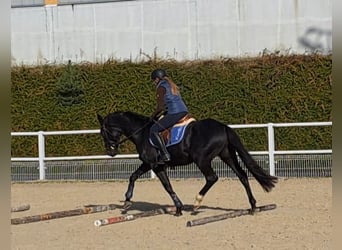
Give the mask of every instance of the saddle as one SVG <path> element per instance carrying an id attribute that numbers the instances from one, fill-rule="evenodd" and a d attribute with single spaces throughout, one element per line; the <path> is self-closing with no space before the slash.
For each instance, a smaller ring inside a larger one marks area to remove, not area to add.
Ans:
<path id="1" fill-rule="evenodd" d="M 181 141 L 183 137 L 186 126 L 190 123 L 196 120 L 188 114 L 182 118 L 172 127 L 165 130 L 159 133 L 161 134 L 166 146 L 169 146 L 177 143 Z"/>

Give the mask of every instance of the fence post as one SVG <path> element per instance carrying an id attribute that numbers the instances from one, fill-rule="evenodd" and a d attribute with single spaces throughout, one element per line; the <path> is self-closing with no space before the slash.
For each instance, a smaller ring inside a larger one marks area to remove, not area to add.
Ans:
<path id="1" fill-rule="evenodd" d="M 44 163 L 45 157 L 45 140 L 43 131 L 39 131 L 38 134 L 38 146 L 39 164 L 39 178 L 40 180 L 44 180 L 45 178 L 45 161 Z"/>
<path id="2" fill-rule="evenodd" d="M 268 130 L 268 142 L 269 160 L 269 167 L 270 175 L 275 175 L 275 163 L 274 159 L 275 143 L 274 132 L 274 128 L 273 123 L 269 123 L 267 124 Z"/>

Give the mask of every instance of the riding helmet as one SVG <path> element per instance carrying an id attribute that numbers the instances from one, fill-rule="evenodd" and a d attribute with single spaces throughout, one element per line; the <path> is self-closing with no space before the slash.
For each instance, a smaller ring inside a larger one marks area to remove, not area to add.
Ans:
<path id="1" fill-rule="evenodd" d="M 166 75 L 167 77 L 166 71 L 162 69 L 155 69 L 151 74 L 151 78 L 153 81 L 157 78 L 161 79 L 165 77 Z"/>

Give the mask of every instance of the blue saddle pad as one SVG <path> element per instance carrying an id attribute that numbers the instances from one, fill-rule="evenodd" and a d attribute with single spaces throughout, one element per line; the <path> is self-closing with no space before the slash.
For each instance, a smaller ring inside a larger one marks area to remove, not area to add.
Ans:
<path id="1" fill-rule="evenodd" d="M 183 138 L 186 126 L 187 125 L 183 125 L 183 126 L 172 127 L 170 135 L 170 138 L 166 144 L 166 146 L 170 146 L 179 143 Z"/>
<path id="2" fill-rule="evenodd" d="M 180 126 L 172 127 L 170 133 L 170 137 L 168 141 L 165 143 L 166 147 L 177 144 L 178 143 L 182 140 L 185 132 L 185 130 L 188 124 Z M 155 146 L 153 142 L 149 138 L 150 143 L 154 146 Z"/>

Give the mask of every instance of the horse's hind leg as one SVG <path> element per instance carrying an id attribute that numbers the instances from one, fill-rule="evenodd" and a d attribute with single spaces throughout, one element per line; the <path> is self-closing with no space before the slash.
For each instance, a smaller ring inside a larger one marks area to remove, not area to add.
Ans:
<path id="1" fill-rule="evenodd" d="M 256 201 L 252 193 L 247 174 L 241 167 L 238 161 L 235 150 L 231 149 L 230 148 L 229 152 L 223 152 L 220 156 L 222 160 L 223 161 L 232 168 L 235 173 L 238 177 L 245 189 L 248 196 L 249 202 L 251 206 L 251 211 L 253 214 L 256 208 Z"/>
<path id="2" fill-rule="evenodd" d="M 127 190 L 125 196 L 125 202 L 123 207 L 124 209 L 128 209 L 130 208 L 132 204 L 131 201 L 130 201 L 133 195 L 133 193 L 135 182 L 139 177 L 151 169 L 151 166 L 148 164 L 144 163 L 142 164 L 141 164 L 137 170 L 132 173 L 129 179 L 128 189 Z"/>
<path id="3" fill-rule="evenodd" d="M 183 204 L 174 191 L 170 182 L 169 177 L 168 177 L 164 166 L 159 166 L 153 170 L 161 182 L 163 186 L 168 193 L 172 199 L 174 203 L 176 208 L 176 212 L 175 215 L 178 216 L 182 215 Z"/>
<path id="4" fill-rule="evenodd" d="M 218 178 L 217 174 L 215 172 L 212 168 L 211 165 L 211 161 L 205 162 L 202 161 L 202 162 L 198 164 L 200 170 L 205 177 L 206 181 L 205 185 L 203 187 L 198 194 L 195 199 L 194 210 L 198 209 L 200 207 L 203 200 L 204 195 L 208 192 L 211 187 L 217 182 Z"/>

